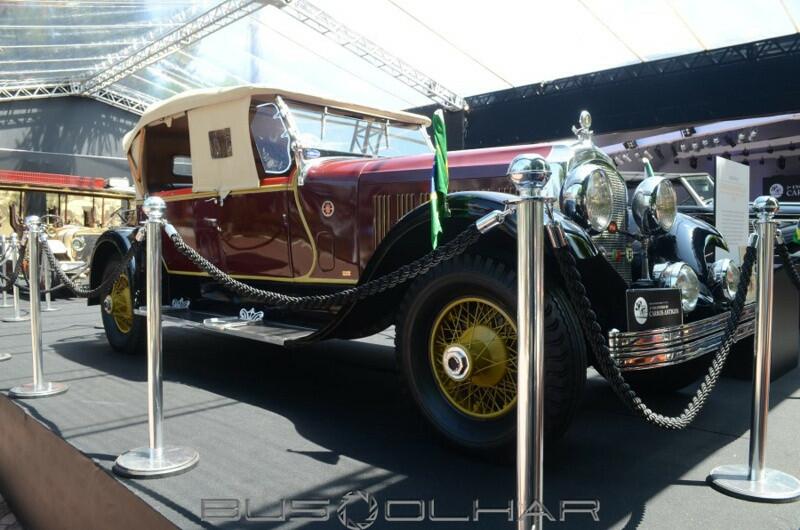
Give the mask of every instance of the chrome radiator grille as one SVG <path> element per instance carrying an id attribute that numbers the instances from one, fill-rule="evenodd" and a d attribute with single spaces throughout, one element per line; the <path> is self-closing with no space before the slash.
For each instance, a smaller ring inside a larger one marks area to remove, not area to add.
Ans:
<path id="1" fill-rule="evenodd" d="M 629 242 L 626 236 L 619 232 L 614 234 L 606 232 L 593 237 L 594 243 L 603 250 L 606 257 L 615 269 L 629 284 L 632 280 L 631 265 L 626 252 Z M 621 176 L 615 172 L 608 172 L 612 187 L 613 195 L 613 202 L 612 219 L 621 230 L 627 231 L 627 189 Z"/>

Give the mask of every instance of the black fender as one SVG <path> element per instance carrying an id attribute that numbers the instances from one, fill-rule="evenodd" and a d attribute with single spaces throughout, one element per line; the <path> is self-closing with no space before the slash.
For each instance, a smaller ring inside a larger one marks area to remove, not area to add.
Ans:
<path id="1" fill-rule="evenodd" d="M 90 261 L 90 288 L 95 289 L 101 282 L 106 262 L 114 255 L 124 256 L 130 249 L 134 232 L 137 228 L 131 227 L 120 227 L 105 231 L 98 239 L 93 249 Z M 133 282 L 133 295 L 135 300 L 139 298 L 137 285 L 144 285 L 139 279 L 142 273 L 136 263 L 142 263 L 143 256 L 135 256 L 128 266 L 128 273 Z M 87 298 L 88 305 L 96 305 L 100 303 L 99 296 Z"/>
<path id="2" fill-rule="evenodd" d="M 393 226 L 374 253 L 360 278 L 360 284 L 390 273 L 400 267 L 426 254 L 431 250 L 430 235 L 430 203 L 425 203 L 408 213 Z M 408 285 L 406 284 L 342 308 L 333 321 L 315 333 L 293 343 L 302 344 L 330 338 L 355 338 L 368 335 L 386 328 L 395 321 L 396 313 L 385 309 L 398 307 Z M 467 191 L 450 194 L 448 200 L 451 216 L 443 219 L 443 244 L 481 217 L 494 210 L 504 210 L 507 202 L 517 196 L 497 192 L 481 191 Z M 582 228 L 556 211 L 553 216 L 562 224 L 569 247 L 593 279 L 599 277 L 610 281 L 601 280 L 597 283 L 610 290 L 616 289 L 624 300 L 624 281 L 600 253 L 587 233 Z M 468 252 L 488 256 L 505 263 L 512 269 L 516 269 L 516 240 L 517 228 L 515 215 L 509 215 L 502 224 L 485 234 Z M 551 246 L 546 243 L 546 272 L 553 281 L 560 281 Z M 598 311 L 601 320 L 606 311 Z"/>
<path id="3" fill-rule="evenodd" d="M 670 261 L 683 261 L 693 269 L 703 285 L 708 285 L 709 275 L 706 255 L 712 253 L 711 261 L 713 261 L 713 253 L 717 247 L 728 250 L 725 240 L 717 229 L 705 221 L 679 212 L 669 232 L 654 239 L 651 252 Z"/>

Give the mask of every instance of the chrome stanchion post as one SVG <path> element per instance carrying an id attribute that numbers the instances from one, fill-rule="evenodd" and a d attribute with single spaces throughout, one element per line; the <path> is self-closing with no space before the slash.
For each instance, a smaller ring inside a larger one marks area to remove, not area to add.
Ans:
<path id="1" fill-rule="evenodd" d="M 713 469 L 708 479 L 713 486 L 726 494 L 750 500 L 769 502 L 785 502 L 800 499 L 800 481 L 792 475 L 765 467 L 767 424 L 770 380 L 774 259 L 774 250 L 776 223 L 773 218 L 779 207 L 778 201 L 770 196 L 763 196 L 756 199 L 753 206 L 758 216 L 756 223 L 758 236 L 757 277 L 757 304 L 754 365 L 753 401 L 748 465 L 724 465 Z"/>
<path id="2" fill-rule="evenodd" d="M 161 286 L 162 282 L 161 267 L 162 238 L 160 233 L 164 223 L 163 218 L 166 206 L 160 197 L 149 197 L 144 201 L 143 210 L 147 216 L 146 227 L 146 281 L 147 303 L 148 421 L 149 446 L 137 448 L 123 454 L 117 458 L 113 469 L 116 473 L 133 478 L 144 478 L 157 477 L 181 473 L 196 465 L 199 460 L 199 454 L 191 448 L 174 446 L 164 446 L 162 430 L 163 416 L 162 357 Z"/>
<path id="3" fill-rule="evenodd" d="M 555 199 L 543 196 L 543 189 L 550 176 L 549 166 L 542 156 L 535 154 L 518 155 L 509 166 L 508 174 L 519 192 L 517 204 L 517 251 L 518 303 L 517 316 L 518 338 L 517 411 L 517 530 L 540 529 L 543 523 L 541 515 L 531 515 L 533 521 L 527 521 L 526 512 L 534 505 L 533 513 L 538 514 L 542 512 L 543 502 L 543 447 L 544 393 L 545 389 L 544 362 L 544 204 Z"/>
<path id="4" fill-rule="evenodd" d="M 52 273 L 49 261 L 46 257 L 43 261 L 44 271 L 43 270 L 44 276 L 45 298 L 45 307 L 41 309 L 44 312 L 52 312 L 60 310 L 51 306 L 51 296 L 50 292 L 51 286 L 51 279 Z M 49 245 L 45 234 L 43 232 L 43 238 L 42 245 Z"/>
<path id="5" fill-rule="evenodd" d="M 31 216 L 25 219 L 28 232 L 29 259 L 30 313 L 33 369 L 33 382 L 11 388 L 8 395 L 18 398 L 34 398 L 50 396 L 65 392 L 69 389 L 68 384 L 44 381 L 43 369 L 42 336 L 40 306 L 39 264 L 41 237 L 41 223 L 39 217 Z"/>
<path id="6" fill-rule="evenodd" d="M 7 265 L 9 261 L 9 252 L 10 250 L 9 241 L 4 235 L 0 235 L 0 258 L 0 271 L 2 271 L 3 275 L 8 276 L 9 273 Z M 9 308 L 13 305 L 8 301 L 7 292 L 3 289 L 0 301 L 0 308 Z"/>
<path id="7" fill-rule="evenodd" d="M 29 320 L 29 316 L 22 316 L 20 308 L 20 295 L 18 286 L 15 284 L 12 290 L 12 297 L 14 312 L 12 317 L 3 318 L 3 322 L 21 322 Z M 11 239 L 11 252 L 13 267 L 15 268 L 20 258 L 20 245 L 16 234 L 12 234 Z"/>

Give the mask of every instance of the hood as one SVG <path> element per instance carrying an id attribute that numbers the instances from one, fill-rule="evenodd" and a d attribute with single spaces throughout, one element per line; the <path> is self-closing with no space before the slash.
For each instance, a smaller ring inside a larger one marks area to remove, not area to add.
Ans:
<path id="1" fill-rule="evenodd" d="M 321 177 L 330 178 L 352 178 L 367 174 L 386 177 L 399 176 L 403 174 L 424 172 L 430 174 L 433 164 L 433 153 L 420 155 L 376 159 L 368 158 L 327 158 L 314 161 L 306 174 L 307 178 Z M 518 154 L 535 153 L 547 158 L 553 149 L 553 144 L 536 144 L 455 151 L 448 152 L 448 162 L 451 178 L 471 178 L 487 176 L 504 176 L 510 163 Z"/>

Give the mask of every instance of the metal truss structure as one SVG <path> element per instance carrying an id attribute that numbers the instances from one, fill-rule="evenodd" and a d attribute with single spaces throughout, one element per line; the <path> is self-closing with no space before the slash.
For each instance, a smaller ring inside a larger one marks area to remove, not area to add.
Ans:
<path id="1" fill-rule="evenodd" d="M 109 57 L 98 66 L 94 75 L 80 84 L 80 93 L 89 95 L 93 94 L 181 49 L 268 5 L 283 7 L 292 0 L 229 0 L 218 5 L 157 39 L 150 38 L 148 43 L 143 46 L 132 45 Z"/>
<path id="2" fill-rule="evenodd" d="M 325 36 L 369 63 L 450 110 L 463 110 L 466 104 L 463 98 L 412 66 L 393 55 L 365 37 L 355 32 L 306 0 L 297 0 L 283 11 L 308 27 Z"/>
<path id="3" fill-rule="evenodd" d="M 471 109 L 509 102 L 566 92 L 579 89 L 586 90 L 604 85 L 625 83 L 629 81 L 670 74 L 691 72 L 710 67 L 717 67 L 749 62 L 758 62 L 778 56 L 792 55 L 800 56 L 800 32 L 790 35 L 749 43 L 619 67 L 597 72 L 574 76 L 468 97 L 467 101 Z"/>
<path id="4" fill-rule="evenodd" d="M 133 113 L 140 114 L 157 99 L 143 93 L 120 86 L 118 82 L 221 29 L 267 6 L 274 6 L 321 34 L 329 38 L 384 72 L 450 110 L 463 110 L 466 101 L 457 94 L 334 19 L 326 13 L 304 0 L 227 0 L 186 22 L 179 17 L 174 20 L 173 28 L 166 33 L 152 32 L 143 39 L 105 58 L 93 68 L 88 76 L 56 83 L 35 83 L 0 86 L 0 101 L 22 100 L 66 96 L 84 96 L 93 98 Z"/>

